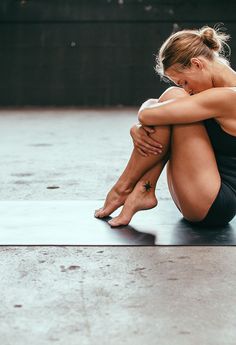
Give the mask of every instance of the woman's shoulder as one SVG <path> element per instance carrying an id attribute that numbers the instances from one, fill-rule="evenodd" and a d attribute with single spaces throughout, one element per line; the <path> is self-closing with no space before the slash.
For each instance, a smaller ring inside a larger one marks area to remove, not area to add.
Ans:
<path id="1" fill-rule="evenodd" d="M 197 94 L 198 98 L 203 100 L 204 102 L 214 104 L 218 107 L 225 107 L 225 105 L 229 103 L 235 108 L 236 103 L 236 87 L 215 87 L 203 91 Z"/>
<path id="2" fill-rule="evenodd" d="M 214 114 L 213 118 L 219 118 L 232 116 L 236 117 L 236 88 L 224 87 L 216 87 L 214 88 L 210 88 L 201 92 L 197 93 L 190 97 L 192 106 L 198 106 L 198 110 L 203 113 L 209 114 L 210 115 Z"/>
<path id="3" fill-rule="evenodd" d="M 220 122 L 225 120 L 232 119 L 235 121 L 236 113 L 236 87 L 218 87 L 216 88 L 208 89 L 204 96 L 206 100 L 206 102 L 214 103 L 215 110 L 216 116 L 214 117 L 220 121 Z"/>
<path id="4" fill-rule="evenodd" d="M 234 87 L 216 87 L 210 88 L 201 92 L 202 93 L 209 96 L 209 95 L 218 96 L 222 95 L 226 96 L 228 95 L 232 97 L 236 96 L 236 86 Z"/>

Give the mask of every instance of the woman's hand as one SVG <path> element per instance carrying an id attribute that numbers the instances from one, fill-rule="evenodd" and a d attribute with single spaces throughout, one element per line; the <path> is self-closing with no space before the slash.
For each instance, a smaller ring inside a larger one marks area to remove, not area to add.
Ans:
<path id="1" fill-rule="evenodd" d="M 156 155 L 162 153 L 162 146 L 159 142 L 149 136 L 154 133 L 155 133 L 155 129 L 151 127 L 145 126 L 143 126 L 139 124 L 133 126 L 130 130 L 130 134 L 133 140 L 134 145 L 137 149 L 138 151 L 141 155 L 146 157 L 150 155 Z"/>

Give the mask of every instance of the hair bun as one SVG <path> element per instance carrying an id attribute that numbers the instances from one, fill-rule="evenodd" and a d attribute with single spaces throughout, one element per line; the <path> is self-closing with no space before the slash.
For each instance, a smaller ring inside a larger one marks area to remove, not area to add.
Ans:
<path id="1" fill-rule="evenodd" d="M 213 28 L 207 27 L 201 30 L 200 34 L 203 41 L 209 48 L 215 51 L 220 51 L 222 46 L 220 41 L 217 36 L 217 34 Z"/>
<path id="2" fill-rule="evenodd" d="M 199 32 L 204 44 L 205 44 L 211 49 L 217 52 L 221 52 L 223 48 L 223 44 L 230 38 L 230 36 L 222 32 L 220 32 L 216 29 L 207 26 L 200 29 Z"/>

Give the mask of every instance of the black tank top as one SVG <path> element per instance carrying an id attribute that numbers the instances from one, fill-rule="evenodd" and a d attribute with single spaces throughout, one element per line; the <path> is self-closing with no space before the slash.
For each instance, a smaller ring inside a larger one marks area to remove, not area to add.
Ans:
<path id="1" fill-rule="evenodd" d="M 230 134 L 224 131 L 221 127 L 213 118 L 205 120 L 204 119 L 204 123 L 214 150 L 219 171 L 222 181 L 226 184 L 236 193 L 236 136 Z"/>

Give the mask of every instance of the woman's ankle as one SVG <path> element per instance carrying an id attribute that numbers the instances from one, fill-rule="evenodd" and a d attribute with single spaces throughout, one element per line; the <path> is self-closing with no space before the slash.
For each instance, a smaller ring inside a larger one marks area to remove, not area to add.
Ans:
<path id="1" fill-rule="evenodd" d="M 142 179 L 137 183 L 139 184 L 137 184 L 140 190 L 140 192 L 145 192 L 146 194 L 146 192 L 151 194 L 155 194 L 156 185 L 157 184 L 152 181 L 148 179 Z"/>
<path id="2" fill-rule="evenodd" d="M 134 188 L 135 184 L 130 182 L 124 181 L 123 182 L 120 178 L 120 180 L 118 180 L 114 187 L 116 191 L 120 194 L 127 194 L 131 193 Z"/>

